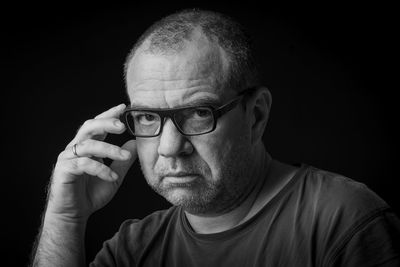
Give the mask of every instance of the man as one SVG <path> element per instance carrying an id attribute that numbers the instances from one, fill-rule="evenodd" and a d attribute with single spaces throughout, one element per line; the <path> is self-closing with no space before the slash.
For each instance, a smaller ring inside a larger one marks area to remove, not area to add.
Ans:
<path id="1" fill-rule="evenodd" d="M 151 187 L 174 205 L 170 209 L 156 212 L 141 220 L 127 220 L 113 238 L 106 242 L 90 266 L 346 266 L 399 266 L 400 222 L 386 203 L 363 185 L 344 177 L 308 166 L 291 166 L 272 159 L 261 141 L 271 108 L 271 96 L 268 90 L 258 84 L 248 40 L 240 25 L 223 15 L 206 11 L 186 10 L 167 17 L 153 25 L 137 42 L 127 59 L 125 71 L 130 107 L 119 105 L 85 122 L 75 137 L 60 155 L 54 169 L 47 205 L 34 261 L 39 266 L 85 266 L 84 240 L 85 228 L 89 216 L 109 202 L 120 186 L 128 169 L 138 156 L 144 176 Z M 136 138 L 119 147 L 103 141 L 108 133 L 119 134 L 128 129 Z M 103 164 L 103 157 L 115 160 L 109 167 Z"/>

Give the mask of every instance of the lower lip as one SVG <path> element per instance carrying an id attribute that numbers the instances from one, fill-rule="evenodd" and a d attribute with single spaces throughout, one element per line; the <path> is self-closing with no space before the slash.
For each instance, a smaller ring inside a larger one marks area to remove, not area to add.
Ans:
<path id="1" fill-rule="evenodd" d="M 178 176 L 180 177 L 172 176 L 168 176 L 164 177 L 164 180 L 170 183 L 188 183 L 194 181 L 199 176 L 193 175 L 190 175 L 186 176 Z"/>

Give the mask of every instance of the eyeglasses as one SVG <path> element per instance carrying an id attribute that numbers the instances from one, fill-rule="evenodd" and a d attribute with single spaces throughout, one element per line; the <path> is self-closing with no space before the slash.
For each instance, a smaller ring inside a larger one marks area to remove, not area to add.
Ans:
<path id="1" fill-rule="evenodd" d="M 235 98 L 229 102 L 217 108 L 209 105 L 189 106 L 176 108 L 166 109 L 139 108 L 131 107 L 126 108 L 121 115 L 120 119 L 127 127 L 130 133 L 136 137 L 155 137 L 161 134 L 166 117 L 170 118 L 179 132 L 185 136 L 195 136 L 209 133 L 215 130 L 218 118 L 219 118 L 226 113 L 236 107 L 238 103 L 242 100 L 243 96 L 253 90 L 255 88 L 250 88 L 243 91 Z"/>

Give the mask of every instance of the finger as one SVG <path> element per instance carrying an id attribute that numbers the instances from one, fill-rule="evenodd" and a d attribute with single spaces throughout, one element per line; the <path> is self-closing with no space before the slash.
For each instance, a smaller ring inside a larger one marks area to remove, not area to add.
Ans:
<path id="1" fill-rule="evenodd" d="M 76 158 L 72 160 L 73 167 L 71 171 L 73 174 L 77 175 L 81 175 L 85 173 L 89 175 L 98 177 L 103 180 L 108 181 L 114 181 L 118 178 L 118 174 L 113 171 L 112 169 L 101 163 L 92 159 L 85 157 L 81 157 L 83 158 Z"/>
<path id="2" fill-rule="evenodd" d="M 119 177 L 118 182 L 118 184 L 121 184 L 126 174 L 132 165 L 135 161 L 137 157 L 137 153 L 136 142 L 135 140 L 130 140 L 120 147 L 125 150 L 130 151 L 131 155 L 132 156 L 128 159 L 130 160 L 120 161 L 116 160 L 112 162 L 110 168 L 117 173 Z"/>
<path id="3" fill-rule="evenodd" d="M 126 129 L 125 125 L 117 118 L 101 118 L 99 119 L 91 119 L 86 121 L 81 127 L 72 141 L 67 145 L 70 146 L 81 141 L 89 139 L 104 140 L 107 134 L 107 133 L 122 134 Z"/>
<path id="4" fill-rule="evenodd" d="M 95 119 L 102 118 L 110 118 L 119 116 L 125 108 L 127 106 L 124 104 L 120 104 L 96 116 Z"/>
<path id="5" fill-rule="evenodd" d="M 90 124 L 97 119 L 115 118 L 114 122 L 118 124 L 116 126 L 120 128 L 124 128 L 121 132 L 117 131 L 117 132 L 110 131 L 110 133 L 117 133 L 122 133 L 125 129 L 124 125 L 122 126 L 118 123 L 116 121 L 119 121 L 117 117 L 122 113 L 126 106 L 125 104 L 120 104 L 98 115 L 93 119 L 88 120 L 82 125 L 78 131 L 77 135 L 74 138 L 67 146 L 71 146 L 79 141 L 89 137 L 94 137 L 94 139 L 99 140 L 103 140 L 106 138 L 107 132 L 103 131 L 99 131 L 98 133 L 95 132 L 91 135 L 84 135 L 89 133 L 82 131 L 82 127 L 88 129 L 87 124 L 91 125 Z"/>
<path id="6" fill-rule="evenodd" d="M 76 144 L 75 147 L 75 151 L 77 155 L 74 154 L 74 150 L 72 146 L 66 149 L 62 157 L 62 158 L 66 159 L 70 159 L 78 157 L 88 157 L 105 158 L 109 158 L 115 160 L 128 160 L 131 156 L 131 152 L 118 146 L 96 140 L 88 139 Z"/>

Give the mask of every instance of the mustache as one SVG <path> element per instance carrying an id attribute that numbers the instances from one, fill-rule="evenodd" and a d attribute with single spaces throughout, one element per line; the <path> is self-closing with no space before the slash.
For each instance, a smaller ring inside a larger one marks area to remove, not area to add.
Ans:
<path id="1" fill-rule="evenodd" d="M 209 172 L 209 168 L 201 164 L 195 162 L 169 161 L 158 161 L 155 166 L 154 170 L 155 174 L 161 178 L 168 176 L 180 177 L 187 176 L 194 176 L 192 175 L 201 176 L 206 176 Z"/>

